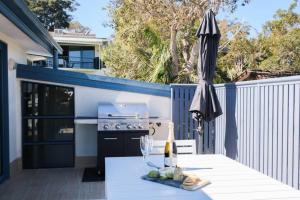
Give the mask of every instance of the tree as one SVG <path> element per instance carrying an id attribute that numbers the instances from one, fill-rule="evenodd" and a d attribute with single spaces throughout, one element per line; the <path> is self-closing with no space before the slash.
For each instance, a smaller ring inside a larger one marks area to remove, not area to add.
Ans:
<path id="1" fill-rule="evenodd" d="M 225 82 L 227 80 L 232 81 L 245 70 L 251 70 L 255 69 L 273 71 L 273 72 L 288 71 L 292 72 L 295 71 L 300 71 L 300 15 L 294 10 L 298 4 L 298 0 L 294 0 L 288 10 L 278 10 L 274 16 L 274 19 L 269 21 L 264 25 L 263 30 L 256 38 L 250 38 L 249 32 L 250 26 L 236 22 L 228 22 L 226 20 L 219 22 L 222 34 L 221 43 L 221 50 L 219 53 L 217 78 L 218 76 L 218 81 Z M 238 33 L 229 39 L 228 35 L 233 35 L 233 33 Z"/>
<path id="2" fill-rule="evenodd" d="M 233 80 L 246 69 L 251 68 L 257 66 L 257 62 L 256 57 L 257 59 L 257 40 L 249 38 L 250 32 L 250 27 L 245 24 L 238 22 L 230 22 L 226 20 L 223 20 L 219 22 L 222 35 L 221 42 L 219 50 L 218 59 L 218 71 L 220 76 L 218 82 L 226 82 L 229 80 Z"/>
<path id="3" fill-rule="evenodd" d="M 115 76 L 124 78 L 135 79 L 151 82 L 158 82 L 163 83 L 170 82 L 170 74 L 171 58 L 168 47 L 168 43 L 164 42 L 155 31 L 152 27 L 145 27 L 141 32 L 140 36 L 144 38 L 137 43 L 129 42 L 125 43 L 121 40 L 117 39 L 110 45 L 105 49 L 102 55 L 107 64 L 113 72 Z"/>
<path id="4" fill-rule="evenodd" d="M 83 26 L 80 22 L 76 21 L 71 21 L 69 24 L 68 28 L 69 30 L 73 30 L 78 33 L 87 33 L 91 31 L 91 29 L 89 27 Z"/>
<path id="5" fill-rule="evenodd" d="M 154 81 L 154 79 L 149 80 L 148 78 L 152 76 L 151 74 L 156 72 L 162 70 L 161 66 L 164 66 L 164 70 L 168 75 L 167 82 L 190 82 L 193 78 L 195 72 L 197 56 L 197 40 L 195 33 L 205 12 L 209 5 L 207 0 L 152 0 L 148 1 L 140 0 L 112 0 L 109 8 L 112 19 L 112 25 L 116 31 L 115 39 L 109 47 L 105 50 L 104 55 L 105 62 L 112 68 L 115 75 L 119 75 L 119 71 L 113 69 L 128 69 L 122 73 L 122 77 L 130 78 L 134 76 L 137 77 L 143 77 L 138 70 L 133 70 L 138 68 L 142 73 L 150 69 L 150 75 L 146 75 L 142 80 L 146 79 L 150 81 Z M 147 39 L 147 30 L 151 30 L 159 39 L 160 45 L 156 45 L 164 48 L 165 54 L 157 54 L 157 48 L 153 48 L 152 43 Z M 215 10 L 218 10 L 223 2 L 222 6 L 235 10 L 238 0 L 215 0 Z M 161 63 L 156 65 L 149 59 L 157 56 L 156 60 L 164 60 L 166 64 L 162 65 Z M 129 62 L 124 68 L 124 61 L 131 57 L 133 62 Z M 241 2 L 248 3 L 248 0 Z M 144 56 L 145 51 L 147 56 Z M 112 58 L 112 51 L 114 54 Z M 134 75 L 131 73 L 138 73 Z"/>
<path id="6" fill-rule="evenodd" d="M 26 0 L 26 2 L 29 8 L 32 12 L 36 14 L 37 17 L 47 30 L 52 31 L 56 28 L 67 28 L 72 19 L 72 16 L 68 13 L 75 11 L 77 6 L 80 5 L 74 0 Z"/>
<path id="7" fill-rule="evenodd" d="M 261 45 L 261 51 L 264 56 L 259 65 L 259 68 L 279 71 L 283 70 L 294 71 L 300 71 L 300 14 L 295 11 L 298 4 L 298 0 L 294 0 L 288 9 L 289 10 L 278 10 L 275 15 L 273 20 L 266 23 L 264 27 L 263 32 L 259 35 L 258 40 Z"/>

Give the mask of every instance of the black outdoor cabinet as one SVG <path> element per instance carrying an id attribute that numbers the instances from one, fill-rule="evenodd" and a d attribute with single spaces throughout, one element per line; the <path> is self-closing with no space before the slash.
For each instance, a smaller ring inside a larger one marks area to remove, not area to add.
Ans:
<path id="1" fill-rule="evenodd" d="M 74 113 L 74 89 L 72 88 L 46 84 L 23 81 L 22 84 L 22 149 L 23 169 L 50 168 L 74 167 L 75 159 L 75 136 Z"/>
<path id="2" fill-rule="evenodd" d="M 102 176 L 104 176 L 105 172 L 105 157 L 117 157 L 136 156 L 140 156 L 142 155 L 140 149 L 140 137 L 149 134 L 149 131 L 101 131 L 99 132 L 98 133 L 98 152 L 97 161 L 98 173 Z"/>

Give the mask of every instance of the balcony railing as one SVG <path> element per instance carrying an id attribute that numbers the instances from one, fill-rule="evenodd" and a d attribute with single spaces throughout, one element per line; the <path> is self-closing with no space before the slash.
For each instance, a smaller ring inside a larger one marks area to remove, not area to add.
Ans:
<path id="1" fill-rule="evenodd" d="M 59 57 L 59 67 L 64 68 L 84 69 L 99 69 L 106 68 L 105 63 L 98 57 L 91 58 L 79 57 L 60 56 Z"/>

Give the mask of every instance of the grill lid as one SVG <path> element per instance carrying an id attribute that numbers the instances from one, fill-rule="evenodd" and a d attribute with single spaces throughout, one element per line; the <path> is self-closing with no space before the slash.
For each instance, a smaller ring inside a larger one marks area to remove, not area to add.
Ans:
<path id="1" fill-rule="evenodd" d="M 98 107 L 98 118 L 101 119 L 147 119 L 149 118 L 149 114 L 147 106 L 145 103 L 100 103 Z"/>

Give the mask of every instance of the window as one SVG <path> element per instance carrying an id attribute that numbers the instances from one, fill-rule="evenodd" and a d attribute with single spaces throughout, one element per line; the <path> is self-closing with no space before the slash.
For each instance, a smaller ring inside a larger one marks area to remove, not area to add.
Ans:
<path id="1" fill-rule="evenodd" d="M 27 82 L 22 82 L 22 95 L 23 101 L 22 105 L 23 115 L 22 123 L 23 129 L 23 168 L 38 168 L 61 167 L 70 167 L 74 166 L 74 136 L 75 132 L 74 125 L 74 92 L 73 88 L 51 85 Z"/>
<path id="2" fill-rule="evenodd" d="M 24 142 L 41 142 L 54 141 L 52 142 L 64 140 L 65 141 L 72 141 L 74 132 L 73 119 L 34 119 L 28 118 L 30 119 L 24 119 Z"/>
<path id="3" fill-rule="evenodd" d="M 24 103 L 23 112 L 25 116 L 74 116 L 74 92 L 72 88 L 69 88 L 57 86 L 43 84 L 25 83 L 24 81 L 23 88 L 23 97 Z"/>
<path id="4" fill-rule="evenodd" d="M 95 69 L 94 68 L 94 64 L 95 52 L 94 47 L 84 47 L 74 46 L 70 46 L 69 49 L 69 56 L 68 54 L 69 60 L 69 67 L 74 68 Z"/>

